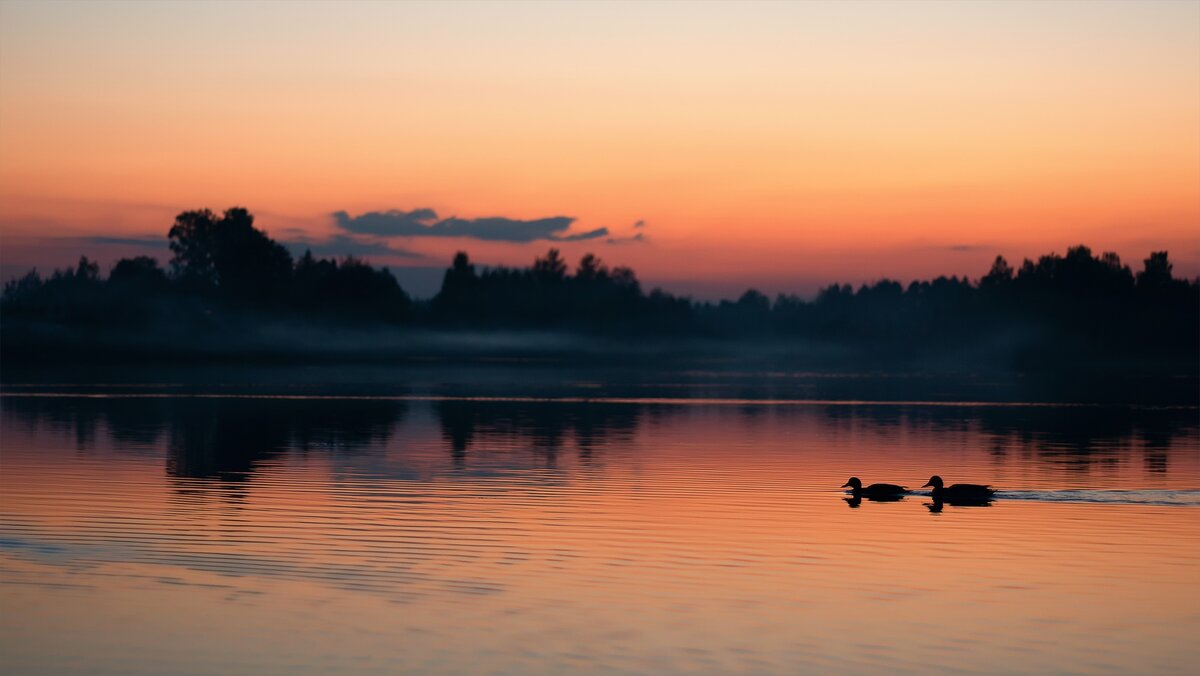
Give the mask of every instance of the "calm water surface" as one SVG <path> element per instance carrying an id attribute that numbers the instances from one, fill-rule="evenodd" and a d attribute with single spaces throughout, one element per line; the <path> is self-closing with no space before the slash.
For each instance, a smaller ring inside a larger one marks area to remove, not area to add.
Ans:
<path id="1" fill-rule="evenodd" d="M 471 399 L 458 396 L 347 398 L 204 396 L 167 390 L 12 391 L 1 398 L 0 667 L 5 673 L 190 673 L 357 672 L 492 673 L 863 672 L 876 671 L 1183 673 L 1200 660 L 1200 432 L 1196 408 L 827 403 L 664 397 Z M 993 483 L 1003 493 L 988 507 L 935 507 L 927 496 L 853 506 L 838 488 L 851 475 L 918 486 L 935 472 L 953 481 Z"/>

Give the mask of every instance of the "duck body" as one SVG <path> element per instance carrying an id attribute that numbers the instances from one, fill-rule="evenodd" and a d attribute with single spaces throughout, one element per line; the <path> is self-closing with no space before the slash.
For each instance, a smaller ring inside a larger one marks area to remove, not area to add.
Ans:
<path id="1" fill-rule="evenodd" d="M 996 491 L 987 485 L 971 484 L 953 484 L 946 487 L 940 476 L 934 475 L 924 487 L 931 487 L 931 495 L 935 500 L 951 504 L 989 501 L 994 495 Z"/>
<path id="2" fill-rule="evenodd" d="M 908 493 L 908 489 L 902 486 L 884 483 L 872 484 L 864 487 L 858 477 L 852 477 L 842 487 L 851 489 L 851 494 L 856 497 L 877 500 L 899 499 Z"/>

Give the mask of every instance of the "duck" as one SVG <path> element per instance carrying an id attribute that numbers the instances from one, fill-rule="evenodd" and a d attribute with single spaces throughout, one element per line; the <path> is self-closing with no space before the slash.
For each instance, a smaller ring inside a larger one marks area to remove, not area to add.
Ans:
<path id="1" fill-rule="evenodd" d="M 860 479 L 852 476 L 842 488 L 851 488 L 851 494 L 857 498 L 865 497 L 872 500 L 880 500 L 899 499 L 908 493 L 908 489 L 902 486 L 883 483 L 872 484 L 864 487 Z"/>
<path id="2" fill-rule="evenodd" d="M 987 485 L 971 484 L 956 484 L 945 486 L 941 476 L 933 475 L 923 487 L 932 487 L 931 495 L 936 502 L 944 502 L 952 504 L 985 501 L 990 500 L 995 493 L 994 489 Z"/>

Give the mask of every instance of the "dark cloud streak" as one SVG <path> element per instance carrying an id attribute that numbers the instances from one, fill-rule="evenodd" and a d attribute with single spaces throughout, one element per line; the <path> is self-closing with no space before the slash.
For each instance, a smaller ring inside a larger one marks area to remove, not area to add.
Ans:
<path id="1" fill-rule="evenodd" d="M 559 237 L 553 240 L 567 242 L 591 240 L 607 236 L 609 233 L 607 228 L 602 227 L 587 232 Z"/>
<path id="2" fill-rule="evenodd" d="M 611 237 L 606 240 L 606 244 L 613 245 L 642 243 L 648 241 L 644 234 L 640 232 L 630 237 Z"/>
<path id="3" fill-rule="evenodd" d="M 609 235 L 608 228 L 599 228 L 582 233 L 566 234 L 575 219 L 565 216 L 526 220 L 497 217 L 470 219 L 451 217 L 439 220 L 435 211 L 426 207 L 409 211 L 393 210 L 381 212 L 367 212 L 354 217 L 344 211 L 334 212 L 335 225 L 346 232 L 389 237 L 430 237 L 463 238 L 520 243 L 539 241 L 571 242 L 603 238 Z"/>
<path id="4" fill-rule="evenodd" d="M 83 242 L 93 245 L 104 245 L 135 246 L 150 247 L 158 249 L 166 248 L 169 245 L 167 239 L 161 236 L 148 236 L 115 237 L 109 236 L 95 236 L 82 238 Z"/>
<path id="5" fill-rule="evenodd" d="M 307 250 L 317 257 L 361 256 L 387 256 L 414 259 L 424 259 L 425 255 L 415 252 L 391 247 L 383 243 L 372 241 L 365 241 L 346 235 L 339 234 L 323 241 L 316 241 L 305 239 L 292 240 L 282 242 L 291 252 L 294 256 L 299 257 Z"/>
<path id="6" fill-rule="evenodd" d="M 347 232 L 380 236 L 409 236 L 423 232 L 437 224 L 437 213 L 431 209 L 419 208 L 411 211 L 393 210 L 381 212 L 368 212 L 352 218 L 346 211 L 338 211 L 333 214 L 336 225 Z"/>
<path id="7" fill-rule="evenodd" d="M 315 257 L 361 256 L 387 256 L 414 259 L 426 258 L 423 254 L 391 247 L 384 243 L 364 240 L 344 234 L 338 234 L 326 240 L 319 241 L 301 237 L 279 241 L 296 257 L 303 254 L 305 250 L 311 250 Z M 95 236 L 80 238 L 71 238 L 71 241 L 78 241 L 85 245 L 102 246 L 129 246 L 160 250 L 168 249 L 168 239 L 158 236 L 147 235 L 126 237 L 106 236 Z M 288 229 L 294 233 L 296 229 Z"/>

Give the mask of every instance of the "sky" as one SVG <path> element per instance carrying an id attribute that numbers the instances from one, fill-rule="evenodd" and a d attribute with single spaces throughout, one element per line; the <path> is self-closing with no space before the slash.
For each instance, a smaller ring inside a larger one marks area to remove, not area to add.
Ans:
<path id="1" fill-rule="evenodd" d="M 555 246 L 572 262 L 587 252 L 637 271 L 644 284 L 705 298 L 735 295 L 746 288 L 806 294 L 827 283 L 983 274 L 998 253 L 1015 262 L 1080 243 L 1117 253 L 1137 270 L 1150 251 L 1169 249 L 1178 274 L 1200 275 L 1200 2 L 608 2 L 458 3 L 0 2 L 0 276 L 69 265 L 82 253 L 109 264 L 121 256 L 150 253 L 166 263 L 165 233 L 180 210 L 247 206 L 272 238 L 325 255 L 358 255 L 392 268 L 417 295 L 428 295 L 455 251 L 466 249 L 479 264 L 524 264 Z"/>

